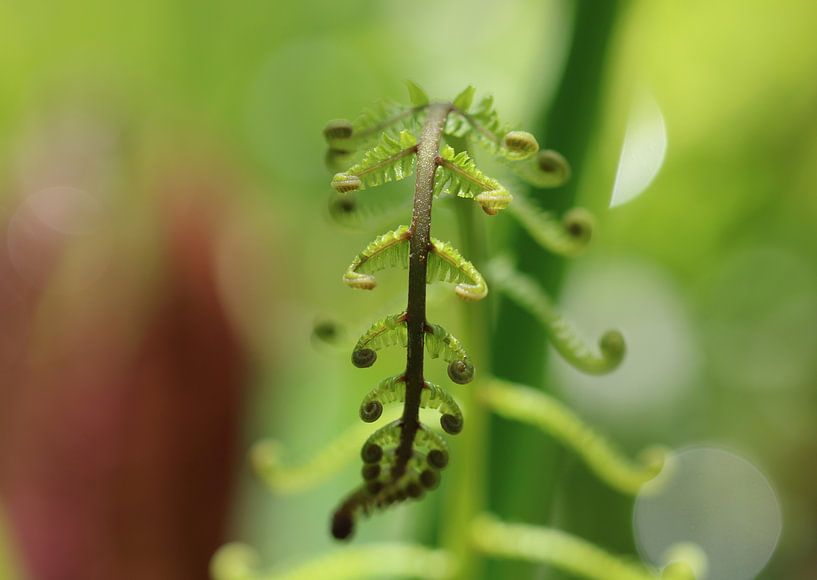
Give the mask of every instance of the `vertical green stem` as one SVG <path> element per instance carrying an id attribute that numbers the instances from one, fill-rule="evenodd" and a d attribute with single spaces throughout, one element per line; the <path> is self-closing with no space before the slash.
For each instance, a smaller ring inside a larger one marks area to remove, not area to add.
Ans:
<path id="1" fill-rule="evenodd" d="M 544 193 L 535 191 L 531 193 L 542 207 L 560 213 L 575 203 L 577 178 L 583 174 L 587 154 L 598 121 L 607 51 L 612 34 L 619 3 L 612 1 L 601 3 L 576 3 L 573 38 L 563 80 L 550 113 L 543 116 L 535 132 L 548 146 L 561 152 L 572 163 L 574 179 L 559 191 Z M 545 524 L 550 517 L 562 454 L 554 444 L 521 427 L 495 417 L 492 421 L 490 503 L 491 510 L 505 519 Z M 492 352 L 497 376 L 545 389 L 546 337 L 543 329 L 525 312 L 509 301 L 501 300 Z M 536 278 L 551 295 L 556 296 L 560 288 L 563 272 L 562 259 L 546 253 L 520 228 L 515 233 L 515 246 L 519 269 Z M 530 570 L 520 564 L 492 563 L 490 578 L 515 578 L 530 577 Z"/>
<path id="2" fill-rule="evenodd" d="M 453 553 L 460 565 L 458 578 L 471 580 L 482 576 L 483 569 L 481 556 L 472 548 L 468 531 L 476 516 L 484 510 L 486 499 L 486 456 L 485 451 L 488 439 L 489 417 L 482 406 L 478 404 L 476 395 L 482 383 L 490 374 L 489 336 L 491 331 L 488 300 L 465 304 L 463 341 L 467 345 L 471 359 L 478 362 L 474 381 L 467 385 L 459 399 L 466 417 L 466 426 L 462 436 L 452 441 L 453 457 L 448 476 L 448 495 L 445 499 L 446 510 L 444 514 L 442 543 L 445 548 Z M 483 226 L 484 216 L 474 214 L 480 211 L 476 205 L 458 203 L 456 207 L 461 240 L 460 249 L 479 270 L 487 256 Z M 465 150 L 464 142 L 451 143 L 458 151 Z"/>

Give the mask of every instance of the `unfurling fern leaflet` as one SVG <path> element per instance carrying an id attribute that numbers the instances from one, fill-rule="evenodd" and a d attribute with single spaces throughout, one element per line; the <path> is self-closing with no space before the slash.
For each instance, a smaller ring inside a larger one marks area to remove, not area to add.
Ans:
<path id="1" fill-rule="evenodd" d="M 474 379 L 474 366 L 459 341 L 441 326 L 426 320 L 426 284 L 436 281 L 452 283 L 456 294 L 465 301 L 480 300 L 489 293 L 483 275 L 451 244 L 431 237 L 431 214 L 434 198 L 442 194 L 474 199 L 488 215 L 495 215 L 510 205 L 513 196 L 497 180 L 483 173 L 466 150 L 454 150 L 466 139 L 478 141 L 512 166 L 538 159 L 539 144 L 530 133 L 508 129 L 500 121 L 488 96 L 472 108 L 475 90 L 469 86 L 451 102 L 432 102 L 419 86 L 409 82 L 410 107 L 387 104 L 353 123 L 335 120 L 324 130 L 330 150 L 326 158 L 335 165 L 348 162 L 330 181 L 346 214 L 352 212 L 358 203 L 354 199 L 343 205 L 344 196 L 390 181 L 402 180 L 414 171 L 416 178 L 411 223 L 378 236 L 351 262 L 342 279 L 351 288 L 370 290 L 376 288 L 375 272 L 394 266 L 408 267 L 408 300 L 405 310 L 374 323 L 353 348 L 352 363 L 359 368 L 370 368 L 377 360 L 377 351 L 387 346 L 402 346 L 408 351 L 405 370 L 379 382 L 366 396 L 359 407 L 360 418 L 367 422 L 379 421 L 387 404 L 403 403 L 403 415 L 374 431 L 361 450 L 363 484 L 343 501 L 332 518 L 332 534 L 339 539 L 351 536 L 357 517 L 411 498 L 417 498 L 438 485 L 440 472 L 450 461 L 446 444 L 442 437 L 419 421 L 419 408 L 439 409 L 441 428 L 449 434 L 458 434 L 464 427 L 463 414 L 453 397 L 441 386 L 430 383 L 424 377 L 425 355 L 447 361 L 450 381 L 463 385 Z"/>

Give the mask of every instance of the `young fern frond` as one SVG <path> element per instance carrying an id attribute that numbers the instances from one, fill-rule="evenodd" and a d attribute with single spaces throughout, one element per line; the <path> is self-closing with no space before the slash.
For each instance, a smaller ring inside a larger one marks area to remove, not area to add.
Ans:
<path id="1" fill-rule="evenodd" d="M 370 147 L 381 139 L 383 133 L 398 134 L 404 130 L 415 132 L 422 124 L 425 106 L 407 106 L 388 101 L 383 101 L 365 110 L 352 122 L 345 119 L 337 119 L 329 122 L 325 127 L 323 133 L 328 146 L 326 158 L 328 167 L 334 171 L 341 159 L 348 161 L 356 156 L 357 151 Z"/>
<path id="2" fill-rule="evenodd" d="M 569 180 L 571 173 L 570 165 L 562 155 L 552 150 L 539 151 L 537 155 L 517 161 L 508 160 L 506 165 L 518 176 L 530 184 L 540 188 L 550 188 L 559 187 Z"/>
<path id="3" fill-rule="evenodd" d="M 376 279 L 372 274 L 386 268 L 400 266 L 404 267 L 408 264 L 409 252 L 409 241 L 412 234 L 407 226 L 400 226 L 395 230 L 379 236 L 357 255 L 344 274 L 343 279 L 347 285 L 354 288 L 370 290 L 376 288 Z M 487 284 L 482 276 L 471 263 L 464 259 L 460 253 L 449 243 L 431 238 L 428 257 L 427 282 L 438 281 L 456 283 L 455 291 L 457 295 L 466 300 L 480 300 L 487 295 Z"/>
<path id="4" fill-rule="evenodd" d="M 445 193 L 459 197 L 475 199 L 480 205 L 485 213 L 489 215 L 495 215 L 510 204 L 513 198 L 507 191 L 496 179 L 486 176 L 476 165 L 465 150 L 457 154 L 451 146 L 445 146 L 442 151 L 438 162 L 440 167 L 435 179 L 434 190 L 436 196 Z"/>
<path id="5" fill-rule="evenodd" d="M 364 484 L 350 494 L 334 512 L 331 529 L 335 538 L 346 539 L 352 534 L 358 516 L 419 496 L 438 485 L 440 471 L 449 463 L 445 441 L 419 421 L 419 410 L 424 407 L 440 408 L 442 428 L 453 435 L 463 429 L 463 416 L 452 396 L 424 379 L 425 352 L 432 358 L 441 356 L 449 363 L 448 374 L 453 383 L 464 384 L 472 380 L 475 369 L 458 340 L 440 326 L 429 324 L 426 317 L 426 285 L 433 281 L 454 282 L 456 294 L 467 301 L 485 298 L 488 289 L 482 274 L 450 244 L 431 237 L 432 203 L 442 193 L 476 200 L 488 215 L 495 215 L 513 201 L 509 192 L 495 179 L 482 173 L 466 151 L 458 152 L 442 142 L 445 135 L 454 144 L 473 136 L 509 162 L 519 163 L 536 156 L 540 146 L 531 133 L 511 131 L 500 122 L 489 96 L 473 107 L 474 87 L 465 88 L 452 102 L 432 102 L 417 84 L 407 83 L 412 107 L 388 112 L 364 126 L 343 122 L 332 123 L 326 131 L 334 160 L 339 161 L 376 130 L 384 132 L 379 145 L 368 151 L 360 162 L 334 177 L 331 185 L 342 194 L 404 178 L 412 170 L 416 175 L 411 227 L 402 226 L 375 239 L 356 257 L 344 275 L 344 282 L 353 288 L 372 289 L 377 285 L 373 273 L 390 266 L 408 266 L 408 301 L 404 312 L 383 319 L 371 327 L 356 344 L 351 360 L 357 367 L 369 367 L 376 361 L 378 348 L 398 344 L 407 348 L 406 371 L 383 380 L 363 401 L 359 413 L 364 422 L 378 420 L 387 402 L 403 401 L 403 415 L 370 435 L 362 449 Z M 393 127 L 411 119 L 423 119 L 420 131 L 404 130 L 397 140 L 386 133 L 387 125 Z M 351 214 L 355 204 L 349 202 L 343 209 Z"/>
<path id="6" fill-rule="evenodd" d="M 617 451 L 570 410 L 555 399 L 542 392 L 528 387 L 494 379 L 479 392 L 480 399 L 493 411 L 506 418 L 534 425 L 572 449 L 599 478 L 612 487 L 623 493 L 630 495 L 636 494 L 644 483 L 654 478 L 663 468 L 666 451 L 659 448 L 649 448 L 641 454 L 642 465 L 635 465 Z"/>
<path id="7" fill-rule="evenodd" d="M 353 288 L 370 290 L 376 288 L 376 280 L 372 273 L 394 266 L 403 265 L 407 262 L 409 246 L 407 242 L 411 236 L 411 232 L 407 226 L 400 226 L 396 230 L 380 235 L 373 241 L 359 254 L 355 258 L 346 271 L 343 277 L 344 283 Z"/>
<path id="8" fill-rule="evenodd" d="M 287 465 L 283 460 L 285 453 L 281 443 L 272 439 L 264 439 L 254 444 L 250 450 L 250 463 L 257 477 L 272 491 L 279 494 L 290 494 L 301 493 L 319 485 L 330 478 L 358 456 L 360 441 L 368 436 L 370 429 L 368 425 L 356 423 L 345 431 L 315 454 L 299 464 Z M 395 420 L 397 413 L 386 411 L 387 420 Z"/>
<path id="9" fill-rule="evenodd" d="M 263 570 L 260 566 L 260 557 L 251 547 L 233 542 L 220 548 L 211 561 L 210 574 L 213 580 L 314 580 L 318 579 L 353 580 L 388 577 L 403 578 L 418 578 L 432 580 L 449 578 L 456 573 L 457 564 L 454 558 L 444 550 L 437 550 L 414 544 L 394 543 L 367 544 L 359 547 L 348 547 L 291 568 Z"/>
<path id="10" fill-rule="evenodd" d="M 397 345 L 407 346 L 408 334 L 406 320 L 406 312 L 397 314 L 385 317 L 372 325 L 360 338 L 354 348 L 352 355 L 352 363 L 359 368 L 367 368 L 373 365 L 377 358 L 377 351 L 385 347 Z M 443 359 L 449 363 L 448 370 L 449 377 L 458 384 L 466 384 L 473 378 L 474 370 L 462 345 L 453 335 L 440 325 L 430 324 L 425 327 L 426 334 L 425 347 L 431 358 L 437 358 L 442 355 Z"/>
<path id="11" fill-rule="evenodd" d="M 494 283 L 500 291 L 537 318 L 545 328 L 553 345 L 566 361 L 579 370 L 589 374 L 606 374 L 618 367 L 624 358 L 626 347 L 622 334 L 616 330 L 610 330 L 604 333 L 599 341 L 600 354 L 596 354 L 583 342 L 570 324 L 559 314 L 546 294 L 531 278 L 515 270 L 507 259 L 498 258 L 492 261 L 488 268 Z"/>
<path id="12" fill-rule="evenodd" d="M 387 182 L 401 180 L 413 173 L 416 161 L 417 143 L 416 137 L 410 131 L 404 130 L 395 138 L 384 132 L 378 145 L 368 150 L 364 155 L 362 160 L 344 172 L 338 173 L 334 176 L 331 183 L 334 189 L 340 193 L 346 193 L 380 185 Z"/>
<path id="13" fill-rule="evenodd" d="M 556 254 L 567 256 L 574 256 L 582 252 L 587 246 L 592 236 L 594 220 L 591 214 L 582 208 L 575 208 L 566 213 L 562 220 L 556 219 L 551 213 L 542 211 L 537 208 L 524 196 L 517 196 L 514 204 L 510 207 L 510 212 L 530 235 L 536 241 L 545 249 Z"/>
<path id="14" fill-rule="evenodd" d="M 352 356 L 352 363 L 359 368 L 367 368 L 373 365 L 377 358 L 376 351 L 389 346 L 398 345 L 405 346 L 407 342 L 406 312 L 388 316 L 374 323 L 360 338 L 354 348 Z"/>
<path id="15" fill-rule="evenodd" d="M 623 557 L 613 555 L 582 539 L 557 529 L 502 522 L 490 514 L 483 514 L 476 518 L 471 527 L 471 539 L 476 548 L 488 556 L 514 559 L 547 564 L 583 578 L 594 580 L 656 580 L 660 578 L 676 580 L 695 580 L 697 571 L 696 561 L 679 565 L 672 564 L 661 573 Z"/>
<path id="16" fill-rule="evenodd" d="M 397 375 L 383 380 L 365 396 L 360 407 L 360 418 L 365 422 L 370 423 L 378 420 L 382 416 L 384 404 L 405 401 L 406 390 L 405 379 L 404 375 Z M 426 381 L 420 400 L 420 408 L 439 409 L 441 415 L 440 423 L 443 430 L 450 434 L 457 434 L 462 430 L 463 422 L 463 415 L 458 405 L 451 395 L 438 386 Z"/>
<path id="17" fill-rule="evenodd" d="M 352 230 L 375 229 L 383 229 L 403 219 L 408 205 L 404 200 L 390 203 L 379 198 L 373 199 L 369 196 L 364 200 L 352 193 L 339 194 L 335 193 L 329 200 L 328 209 L 329 215 L 333 221 L 339 225 Z"/>
<path id="18" fill-rule="evenodd" d="M 487 296 L 488 290 L 487 285 L 483 277 L 475 267 L 468 261 L 464 259 L 457 249 L 447 242 L 442 242 L 433 238 L 431 238 L 431 251 L 428 257 L 428 280 L 435 280 L 456 283 L 455 292 L 460 298 L 471 301 L 480 300 Z"/>

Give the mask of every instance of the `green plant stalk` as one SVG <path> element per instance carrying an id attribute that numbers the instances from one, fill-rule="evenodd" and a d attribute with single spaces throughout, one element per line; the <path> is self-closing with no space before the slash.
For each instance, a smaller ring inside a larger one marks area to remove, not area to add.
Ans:
<path id="1" fill-rule="evenodd" d="M 474 549 L 467 531 L 476 517 L 486 508 L 486 449 L 489 436 L 489 415 L 476 398 L 480 388 L 490 376 L 488 343 L 491 326 L 487 299 L 477 303 L 465 304 L 463 336 L 474 359 L 485 362 L 477 369 L 473 382 L 467 385 L 459 399 L 467 420 L 467 432 L 464 437 L 452 442 L 455 460 L 450 464 L 448 479 L 448 495 L 445 499 L 445 510 L 442 520 L 442 546 L 452 554 L 460 564 L 457 578 L 468 579 L 481 578 L 484 568 L 482 558 Z M 483 221 L 474 214 L 480 210 L 472 204 L 457 204 L 456 208 L 461 240 L 460 246 L 479 270 L 487 257 Z M 458 150 L 465 150 L 464 139 L 462 144 L 457 144 Z"/>
<path id="2" fill-rule="evenodd" d="M 572 44 L 563 79 L 550 112 L 538 124 L 535 134 L 547 136 L 546 143 L 572 161 L 574 178 L 560 191 L 543 193 L 533 190 L 532 195 L 542 207 L 560 214 L 575 203 L 578 179 L 583 173 L 588 150 L 598 123 L 605 58 L 619 8 L 619 2 L 612 1 L 601 3 L 577 3 L 574 20 Z M 491 423 L 490 506 L 492 511 L 507 520 L 546 523 L 550 517 L 563 453 L 553 441 L 547 441 L 522 427 L 494 417 Z M 493 364 L 497 376 L 545 389 L 545 361 L 547 346 L 545 331 L 523 310 L 504 298 L 500 304 L 492 348 Z M 552 297 L 558 296 L 564 270 L 563 259 L 546 253 L 527 233 L 516 227 L 514 244 L 518 258 L 518 269 L 535 277 Z M 530 577 L 530 565 L 496 562 L 489 569 L 490 578 Z M 518 342 L 516 336 L 526 336 L 526 341 Z"/>

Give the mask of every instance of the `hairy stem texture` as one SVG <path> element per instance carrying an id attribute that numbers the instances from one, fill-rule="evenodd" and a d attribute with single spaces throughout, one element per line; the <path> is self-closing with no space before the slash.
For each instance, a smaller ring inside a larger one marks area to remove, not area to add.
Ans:
<path id="1" fill-rule="evenodd" d="M 421 393 L 424 385 L 424 347 L 426 323 L 426 294 L 428 258 L 431 245 L 431 220 L 435 174 L 438 164 L 441 138 L 446 119 L 451 110 L 450 103 L 430 104 L 418 145 L 416 179 L 410 243 L 408 297 L 406 313 L 408 340 L 407 344 L 406 393 L 400 441 L 397 451 L 396 475 L 402 475 L 412 454 L 413 441 L 419 428 L 419 413 Z"/>

